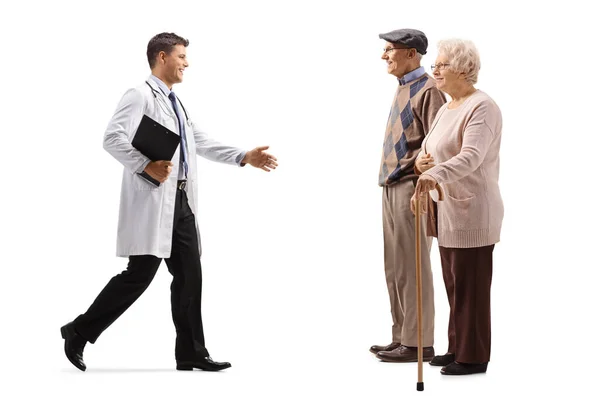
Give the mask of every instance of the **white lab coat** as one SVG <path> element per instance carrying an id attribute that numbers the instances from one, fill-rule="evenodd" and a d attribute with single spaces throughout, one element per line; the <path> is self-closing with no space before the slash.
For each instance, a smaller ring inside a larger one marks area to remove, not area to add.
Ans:
<path id="1" fill-rule="evenodd" d="M 131 142 L 144 113 L 145 114 L 175 132 L 179 132 L 177 118 L 170 101 L 162 92 L 155 81 L 149 78 L 146 82 L 126 92 L 122 98 L 107 128 L 104 138 L 104 148 L 124 166 L 122 181 L 117 240 L 117 256 L 126 257 L 133 255 L 153 255 L 160 258 L 170 258 L 171 251 L 177 181 L 179 166 L 179 149 L 174 153 L 172 171 L 167 181 L 156 187 L 137 174 L 142 171 L 150 160 L 132 146 Z M 185 125 L 188 153 L 188 180 L 186 189 L 191 209 L 197 217 L 197 193 L 196 154 L 211 160 L 236 165 L 236 159 L 240 161 L 244 153 L 242 149 L 221 144 L 210 138 L 196 127 L 190 118 L 186 118 L 181 103 L 178 103 L 181 113 L 186 120 Z M 198 234 L 198 245 L 201 254 L 200 233 L 196 217 L 196 227 Z"/>

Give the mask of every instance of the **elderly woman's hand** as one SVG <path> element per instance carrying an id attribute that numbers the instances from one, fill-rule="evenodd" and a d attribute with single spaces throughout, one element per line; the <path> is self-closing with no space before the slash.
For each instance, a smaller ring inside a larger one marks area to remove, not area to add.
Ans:
<path id="1" fill-rule="evenodd" d="M 428 153 L 416 159 L 415 165 L 419 172 L 423 173 L 435 166 L 433 156 L 430 156 L 432 155 Z"/>
<path id="2" fill-rule="evenodd" d="M 416 209 L 416 201 L 418 196 L 420 200 L 421 210 L 422 213 L 426 213 L 427 209 L 426 199 L 426 195 L 430 190 L 434 190 L 436 188 L 437 182 L 432 176 L 425 174 L 420 176 L 418 180 L 416 185 L 415 192 L 411 199 L 411 210 L 415 215 Z"/>

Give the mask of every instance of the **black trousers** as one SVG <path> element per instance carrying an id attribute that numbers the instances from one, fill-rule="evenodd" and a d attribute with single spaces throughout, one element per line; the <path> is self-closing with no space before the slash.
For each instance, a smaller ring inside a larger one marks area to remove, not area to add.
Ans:
<path id="1" fill-rule="evenodd" d="M 202 274 L 195 218 L 189 206 L 186 191 L 177 189 L 171 256 L 165 262 L 173 278 L 171 286 L 171 300 L 172 316 L 176 330 L 175 358 L 180 361 L 192 361 L 210 355 L 205 347 L 201 310 Z M 129 256 L 129 262 L 126 270 L 111 279 L 86 312 L 74 320 L 75 330 L 89 342 L 94 343 L 103 331 L 107 328 L 135 302 L 147 288 L 155 276 L 162 259 L 151 255 Z"/>

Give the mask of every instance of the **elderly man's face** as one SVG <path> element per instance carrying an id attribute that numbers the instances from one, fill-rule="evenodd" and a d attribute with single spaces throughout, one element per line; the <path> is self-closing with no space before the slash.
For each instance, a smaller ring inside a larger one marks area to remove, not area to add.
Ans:
<path id="1" fill-rule="evenodd" d="M 381 58 L 387 62 L 387 69 L 388 73 L 400 78 L 410 71 L 410 60 L 409 56 L 414 49 L 405 48 L 401 45 L 391 43 L 386 41 L 383 54 Z"/>

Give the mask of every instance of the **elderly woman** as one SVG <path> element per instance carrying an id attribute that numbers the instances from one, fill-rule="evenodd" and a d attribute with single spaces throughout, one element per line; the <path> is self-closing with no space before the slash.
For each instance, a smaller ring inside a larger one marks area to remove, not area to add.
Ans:
<path id="1" fill-rule="evenodd" d="M 429 364 L 443 367 L 441 373 L 447 375 L 462 375 L 485 372 L 490 357 L 491 335 L 490 306 L 490 293 L 492 274 L 492 254 L 495 243 L 499 242 L 504 210 L 498 183 L 502 121 L 500 109 L 487 94 L 475 88 L 480 67 L 478 51 L 470 41 L 446 40 L 438 44 L 438 56 L 432 68 L 437 87 L 451 97 L 451 101 L 440 108 L 423 143 L 415 168 L 420 175 L 411 204 L 414 212 L 416 195 L 423 199 L 430 192 L 437 206 L 437 236 L 444 279 L 450 307 L 447 354 L 435 357 Z M 437 202 L 436 184 L 440 185 L 445 195 L 444 200 Z"/>

